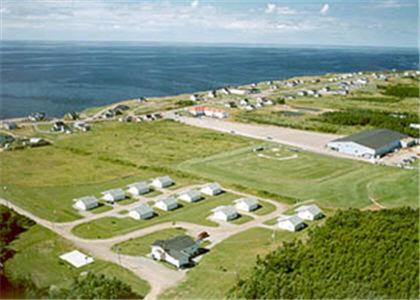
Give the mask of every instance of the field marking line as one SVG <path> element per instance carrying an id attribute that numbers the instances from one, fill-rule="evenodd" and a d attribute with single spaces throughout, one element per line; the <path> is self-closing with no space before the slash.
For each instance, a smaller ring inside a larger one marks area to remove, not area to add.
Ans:
<path id="1" fill-rule="evenodd" d="M 295 154 L 291 156 L 283 157 L 279 158 L 273 157 L 263 154 L 259 153 L 261 154 L 257 154 L 257 157 L 271 159 L 281 161 L 289 160 L 293 159 L 297 159 L 299 157 L 297 156 L 299 155 Z"/>

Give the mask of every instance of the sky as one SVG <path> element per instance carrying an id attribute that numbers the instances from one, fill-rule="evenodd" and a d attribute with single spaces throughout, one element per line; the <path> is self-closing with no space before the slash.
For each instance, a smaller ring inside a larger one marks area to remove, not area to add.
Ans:
<path id="1" fill-rule="evenodd" d="M 113 0 L 0 0 L 1 24 L 1 40 L 127 41 L 181 42 L 194 43 L 217 43 L 265 45 L 312 45 L 418 47 L 419 26 L 418 21 L 418 0 L 289 0 L 179 0 L 175 1 Z"/>

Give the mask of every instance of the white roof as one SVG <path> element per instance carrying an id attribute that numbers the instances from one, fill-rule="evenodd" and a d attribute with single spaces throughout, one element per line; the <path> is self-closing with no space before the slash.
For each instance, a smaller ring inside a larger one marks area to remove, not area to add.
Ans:
<path id="1" fill-rule="evenodd" d="M 136 212 L 140 215 L 149 214 L 147 213 L 153 212 L 153 210 L 149 205 L 145 204 L 142 204 L 132 209 L 131 210 L 131 211 L 135 211 Z"/>
<path id="2" fill-rule="evenodd" d="M 125 192 L 120 188 L 116 188 L 118 189 L 114 189 L 102 192 L 102 195 L 110 194 L 114 197 L 120 196 L 121 195 L 125 195 Z"/>
<path id="3" fill-rule="evenodd" d="M 199 191 L 195 189 L 191 189 L 191 190 L 181 193 L 180 196 L 184 195 L 188 195 L 190 198 L 194 198 L 201 197 L 201 195 L 200 191 Z"/>
<path id="4" fill-rule="evenodd" d="M 295 227 L 296 226 L 304 222 L 303 221 L 300 217 L 299 217 L 295 215 L 291 215 L 293 216 L 283 216 L 278 218 L 277 221 L 280 222 L 288 221 L 292 223 Z"/>
<path id="5" fill-rule="evenodd" d="M 308 211 L 312 214 L 315 215 L 322 213 L 322 212 L 318 206 L 314 204 L 310 204 L 312 205 L 305 205 L 301 206 L 294 210 L 297 212 Z"/>
<path id="6" fill-rule="evenodd" d="M 173 180 L 168 176 L 160 176 L 162 177 L 157 177 L 153 180 L 155 180 L 159 181 L 163 183 L 166 182 L 171 182 L 172 184 Z"/>
<path id="7" fill-rule="evenodd" d="M 75 198 L 73 201 L 75 202 L 80 201 L 86 204 L 91 203 L 97 202 L 99 201 L 95 198 L 97 197 L 91 196 L 83 196 L 85 197 Z"/>
<path id="8" fill-rule="evenodd" d="M 172 196 L 169 197 L 157 200 L 156 203 L 161 202 L 162 202 L 166 205 L 171 206 L 169 205 L 177 204 L 177 202 L 176 202 L 174 197 Z"/>
<path id="9" fill-rule="evenodd" d="M 220 206 L 213 209 L 212 212 L 221 212 L 226 215 L 229 216 L 229 215 L 233 215 L 237 213 L 235 207 L 231 206 Z"/>
<path id="10" fill-rule="evenodd" d="M 221 186 L 217 183 L 216 182 L 214 183 L 209 184 L 203 188 L 210 188 L 212 190 L 217 190 L 221 189 Z"/>
<path id="11" fill-rule="evenodd" d="M 234 201 L 234 203 L 238 203 L 243 202 L 248 206 L 252 206 L 258 204 L 258 200 L 256 198 L 252 197 L 244 197 L 246 198 L 241 198 Z"/>
<path id="12" fill-rule="evenodd" d="M 142 181 L 141 182 L 137 182 L 132 184 L 127 185 L 127 187 L 131 188 L 133 187 L 138 189 L 139 190 L 148 189 L 149 187 L 147 183 L 148 182 Z"/>
<path id="13" fill-rule="evenodd" d="M 86 255 L 77 250 L 75 250 L 64 254 L 60 256 L 61 259 L 66 261 L 75 267 L 78 268 L 91 263 L 95 260 L 93 258 Z"/>

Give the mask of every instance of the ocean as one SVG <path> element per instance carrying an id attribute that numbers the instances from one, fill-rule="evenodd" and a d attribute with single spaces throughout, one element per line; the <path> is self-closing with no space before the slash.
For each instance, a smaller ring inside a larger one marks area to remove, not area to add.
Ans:
<path id="1" fill-rule="evenodd" d="M 65 42 L 21 42 L 1 41 L 0 46 L 0 118 L 21 117 L 35 111 L 44 111 L 50 116 L 60 116 L 70 111 L 79 111 L 89 107 L 103 105 L 130 98 L 171 95 L 217 88 L 229 85 L 237 85 L 274 79 L 283 79 L 300 75 L 316 75 L 331 72 L 343 72 L 396 69 L 401 70 L 418 68 L 418 49 L 364 48 L 280 47 L 229 46 L 225 45 L 216 46 L 145 43 Z"/>

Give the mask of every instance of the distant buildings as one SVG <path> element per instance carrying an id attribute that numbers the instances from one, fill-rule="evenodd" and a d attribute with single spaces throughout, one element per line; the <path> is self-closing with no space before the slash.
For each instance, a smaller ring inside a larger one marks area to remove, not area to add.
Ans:
<path id="1" fill-rule="evenodd" d="M 327 144 L 327 147 L 333 150 L 350 155 L 369 158 L 378 157 L 382 156 L 399 148 L 402 147 L 402 140 L 406 139 L 409 136 L 387 129 L 374 129 L 364 131 L 342 138 L 337 139 L 332 141 Z"/>
<path id="2" fill-rule="evenodd" d="M 221 109 L 213 108 L 205 106 L 196 106 L 194 107 L 190 107 L 188 110 L 192 115 L 196 117 L 205 116 L 209 117 L 222 119 L 223 118 L 227 118 L 229 114 L 225 111 Z"/>

